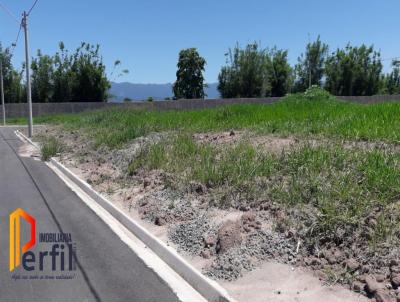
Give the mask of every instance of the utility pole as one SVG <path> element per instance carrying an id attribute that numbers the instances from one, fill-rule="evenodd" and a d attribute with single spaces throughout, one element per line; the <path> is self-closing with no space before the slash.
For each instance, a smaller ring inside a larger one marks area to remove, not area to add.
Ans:
<path id="1" fill-rule="evenodd" d="M 26 12 L 27 11 L 24 11 L 23 16 L 22 25 L 24 29 L 25 37 L 25 52 L 26 60 L 25 64 L 26 74 L 27 96 L 28 110 L 28 136 L 31 138 L 33 134 L 33 128 L 32 107 L 32 103 L 31 88 L 30 69 L 29 54 L 28 33 L 28 22 L 27 18 L 28 16 Z"/>
<path id="2" fill-rule="evenodd" d="M 3 75 L 2 60 L 2 56 L 0 56 L 0 86 L 1 94 L 2 112 L 3 126 L 7 125 L 6 124 L 5 104 L 4 95 Z"/>
<path id="3" fill-rule="evenodd" d="M 308 37 L 309 53 L 309 63 L 308 61 L 309 67 L 309 88 L 311 88 L 312 83 L 312 79 L 311 62 L 311 46 L 310 33 L 308 33 Z"/>

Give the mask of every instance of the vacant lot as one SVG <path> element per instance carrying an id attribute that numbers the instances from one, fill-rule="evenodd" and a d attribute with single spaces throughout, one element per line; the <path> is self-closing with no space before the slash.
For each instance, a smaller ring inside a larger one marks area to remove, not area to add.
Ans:
<path id="1" fill-rule="evenodd" d="M 209 110 L 174 112 L 149 112 L 113 109 L 74 115 L 55 116 L 37 119 L 37 122 L 48 124 L 37 137 L 45 147 L 45 158 L 51 156 L 51 151 L 60 152 L 63 161 L 80 169 L 85 178 L 98 189 L 106 193 L 128 211 L 135 210 L 141 218 L 167 230 L 168 239 L 181 250 L 193 255 L 200 255 L 208 261 L 203 268 L 205 274 L 217 279 L 234 280 L 258 266 L 265 260 L 272 259 L 298 266 L 307 266 L 318 272 L 320 278 L 328 282 L 338 282 L 379 301 L 389 301 L 396 298 L 400 284 L 399 250 L 400 228 L 400 103 L 385 103 L 368 106 L 341 102 L 316 88 L 304 94 L 289 96 L 279 103 L 271 105 L 237 105 Z"/>

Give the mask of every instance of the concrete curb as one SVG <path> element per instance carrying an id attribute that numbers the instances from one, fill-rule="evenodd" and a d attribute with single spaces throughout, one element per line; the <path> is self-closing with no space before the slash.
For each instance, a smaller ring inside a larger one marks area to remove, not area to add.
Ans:
<path id="1" fill-rule="evenodd" d="M 153 251 L 158 256 L 173 269 L 198 292 L 210 302 L 236 302 L 229 295 L 225 289 L 221 287 L 218 283 L 204 276 L 179 255 L 176 250 L 168 246 L 140 225 L 92 188 L 89 184 L 82 180 L 67 168 L 54 158 L 49 161 L 62 173 L 77 185 L 81 189 L 106 210 L 116 219 L 129 230 Z M 18 137 L 39 149 L 38 145 L 17 130 L 15 132 Z"/>

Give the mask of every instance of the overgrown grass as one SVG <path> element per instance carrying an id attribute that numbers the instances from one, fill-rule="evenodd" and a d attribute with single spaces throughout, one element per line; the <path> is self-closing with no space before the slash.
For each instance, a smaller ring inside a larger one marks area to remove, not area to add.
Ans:
<path id="1" fill-rule="evenodd" d="M 40 148 L 42 160 L 46 161 L 50 160 L 50 158 L 61 152 L 63 148 L 62 143 L 56 138 L 52 136 L 48 136 L 50 137 L 43 137 L 40 139 L 41 143 L 40 144 Z"/>
<path id="2" fill-rule="evenodd" d="M 394 236 L 399 225 L 399 219 L 393 219 L 391 215 L 400 213 L 397 204 L 400 196 L 400 154 L 396 152 L 376 150 L 370 151 L 362 149 L 348 149 L 332 143 L 315 147 L 306 144 L 289 152 L 276 154 L 258 150 L 250 144 L 245 142 L 223 148 L 206 144 L 198 144 L 189 135 L 180 135 L 149 145 L 143 149 L 130 165 L 129 170 L 133 173 L 140 168 L 149 169 L 162 169 L 177 176 L 180 182 L 186 183 L 192 181 L 200 182 L 208 186 L 213 191 L 223 191 L 218 200 L 220 206 L 237 206 L 242 203 L 256 205 L 266 202 L 278 203 L 287 208 L 314 209 L 312 213 L 306 213 L 309 217 L 302 221 L 302 229 L 308 231 L 307 238 L 312 241 L 327 240 L 339 244 L 353 237 L 363 226 L 368 215 L 374 214 L 378 226 L 367 237 L 372 242 L 379 242 Z"/>
<path id="3" fill-rule="evenodd" d="M 238 145 L 232 148 L 226 148 L 224 152 L 219 152 L 217 148 L 210 145 L 202 145 L 198 144 L 188 135 L 179 135 L 171 139 L 166 139 L 154 144 L 145 146 L 129 166 L 129 171 L 133 172 L 140 167 L 148 169 L 163 169 L 172 173 L 183 174 L 188 181 L 195 180 L 203 183 L 211 187 L 227 185 L 239 187 L 249 180 L 259 175 L 269 175 L 274 169 L 274 163 L 271 157 L 257 153 L 255 149 L 248 144 L 244 143 Z"/>
<path id="4" fill-rule="evenodd" d="M 168 132 L 161 141 L 147 144 L 131 162 L 128 169 L 131 174 L 140 169 L 161 169 L 172 174 L 171 184 L 176 180 L 181 185 L 193 181 L 201 183 L 208 187 L 210 195 L 219 207 L 238 207 L 244 204 L 256 207 L 267 204 L 278 204 L 289 213 L 290 218 L 280 225 L 284 227 L 296 227 L 305 241 L 312 245 L 326 242 L 351 246 L 355 241 L 376 246 L 386 240 L 398 240 L 400 236 L 400 155 L 395 146 L 400 140 L 400 103 L 391 102 L 369 105 L 342 102 L 324 93 L 308 93 L 285 97 L 281 102 L 270 105 L 236 105 L 207 110 L 150 112 L 124 108 L 116 108 L 72 115 L 56 115 L 34 119 L 36 123 L 53 123 L 62 125 L 67 130 L 79 129 L 93 141 L 95 146 L 105 145 L 111 148 L 118 148 L 133 139 L 154 132 Z M 245 141 L 223 147 L 194 141 L 192 133 L 229 130 L 239 130 L 246 129 L 254 133 L 262 134 L 293 135 L 297 137 L 323 137 L 318 146 L 303 144 L 292 150 L 280 153 L 266 152 Z M 390 146 L 380 149 L 371 149 L 360 147 L 349 148 L 340 143 L 341 139 L 380 141 L 390 142 Z M 59 151 L 58 141 L 53 138 L 42 146 L 43 159 L 48 159 Z"/>
<path id="5" fill-rule="evenodd" d="M 97 145 L 106 145 L 112 148 L 118 147 L 132 139 L 149 134 L 150 132 L 173 131 L 188 132 L 188 133 L 237 129 L 250 129 L 260 133 L 277 133 L 281 135 L 290 135 L 337 137 L 361 140 L 383 140 L 393 142 L 400 142 L 400 103 L 391 102 L 369 105 L 363 105 L 339 101 L 325 94 L 300 94 L 286 97 L 281 102 L 270 105 L 235 105 L 213 109 L 190 111 L 176 111 L 152 112 L 121 108 L 108 109 L 71 115 L 56 115 L 36 118 L 35 123 L 52 123 L 61 124 L 70 129 L 84 129 L 94 140 Z"/>

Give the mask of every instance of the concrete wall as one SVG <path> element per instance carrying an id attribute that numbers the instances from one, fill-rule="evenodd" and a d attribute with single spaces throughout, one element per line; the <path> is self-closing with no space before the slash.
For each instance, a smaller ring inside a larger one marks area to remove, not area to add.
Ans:
<path id="1" fill-rule="evenodd" d="M 239 98 L 235 99 L 220 99 L 206 100 L 198 99 L 188 100 L 166 101 L 143 102 L 119 103 L 84 102 L 74 103 L 33 103 L 33 116 L 37 116 L 60 113 L 76 113 L 89 110 L 94 110 L 104 108 L 117 107 L 121 107 L 161 111 L 162 110 L 185 110 L 198 109 L 213 108 L 218 106 L 236 104 L 270 104 L 279 101 L 281 98 Z M 400 95 L 386 95 L 382 96 L 354 96 L 338 97 L 343 100 L 355 102 L 363 104 L 368 104 L 389 101 L 400 101 Z M 23 104 L 6 104 L 6 114 L 8 118 L 27 117 L 27 104 L 21 103 Z M 2 107 L 0 105 L 0 115 L 2 111 Z"/>
<path id="2" fill-rule="evenodd" d="M 364 104 L 368 104 L 384 102 L 391 101 L 400 101 L 400 95 L 375 95 L 373 96 L 340 96 L 337 98 L 347 101 L 349 101 Z"/>
<path id="3" fill-rule="evenodd" d="M 33 116 L 46 115 L 50 114 L 63 113 L 76 113 L 81 112 L 87 110 L 91 110 L 103 108 L 110 104 L 97 102 L 87 103 L 33 103 L 32 106 Z M 6 115 L 8 118 L 21 117 L 27 117 L 28 107 L 26 103 L 15 103 L 11 104 L 6 104 Z M 0 112 L 2 112 L 2 109 L 0 105 Z"/>

